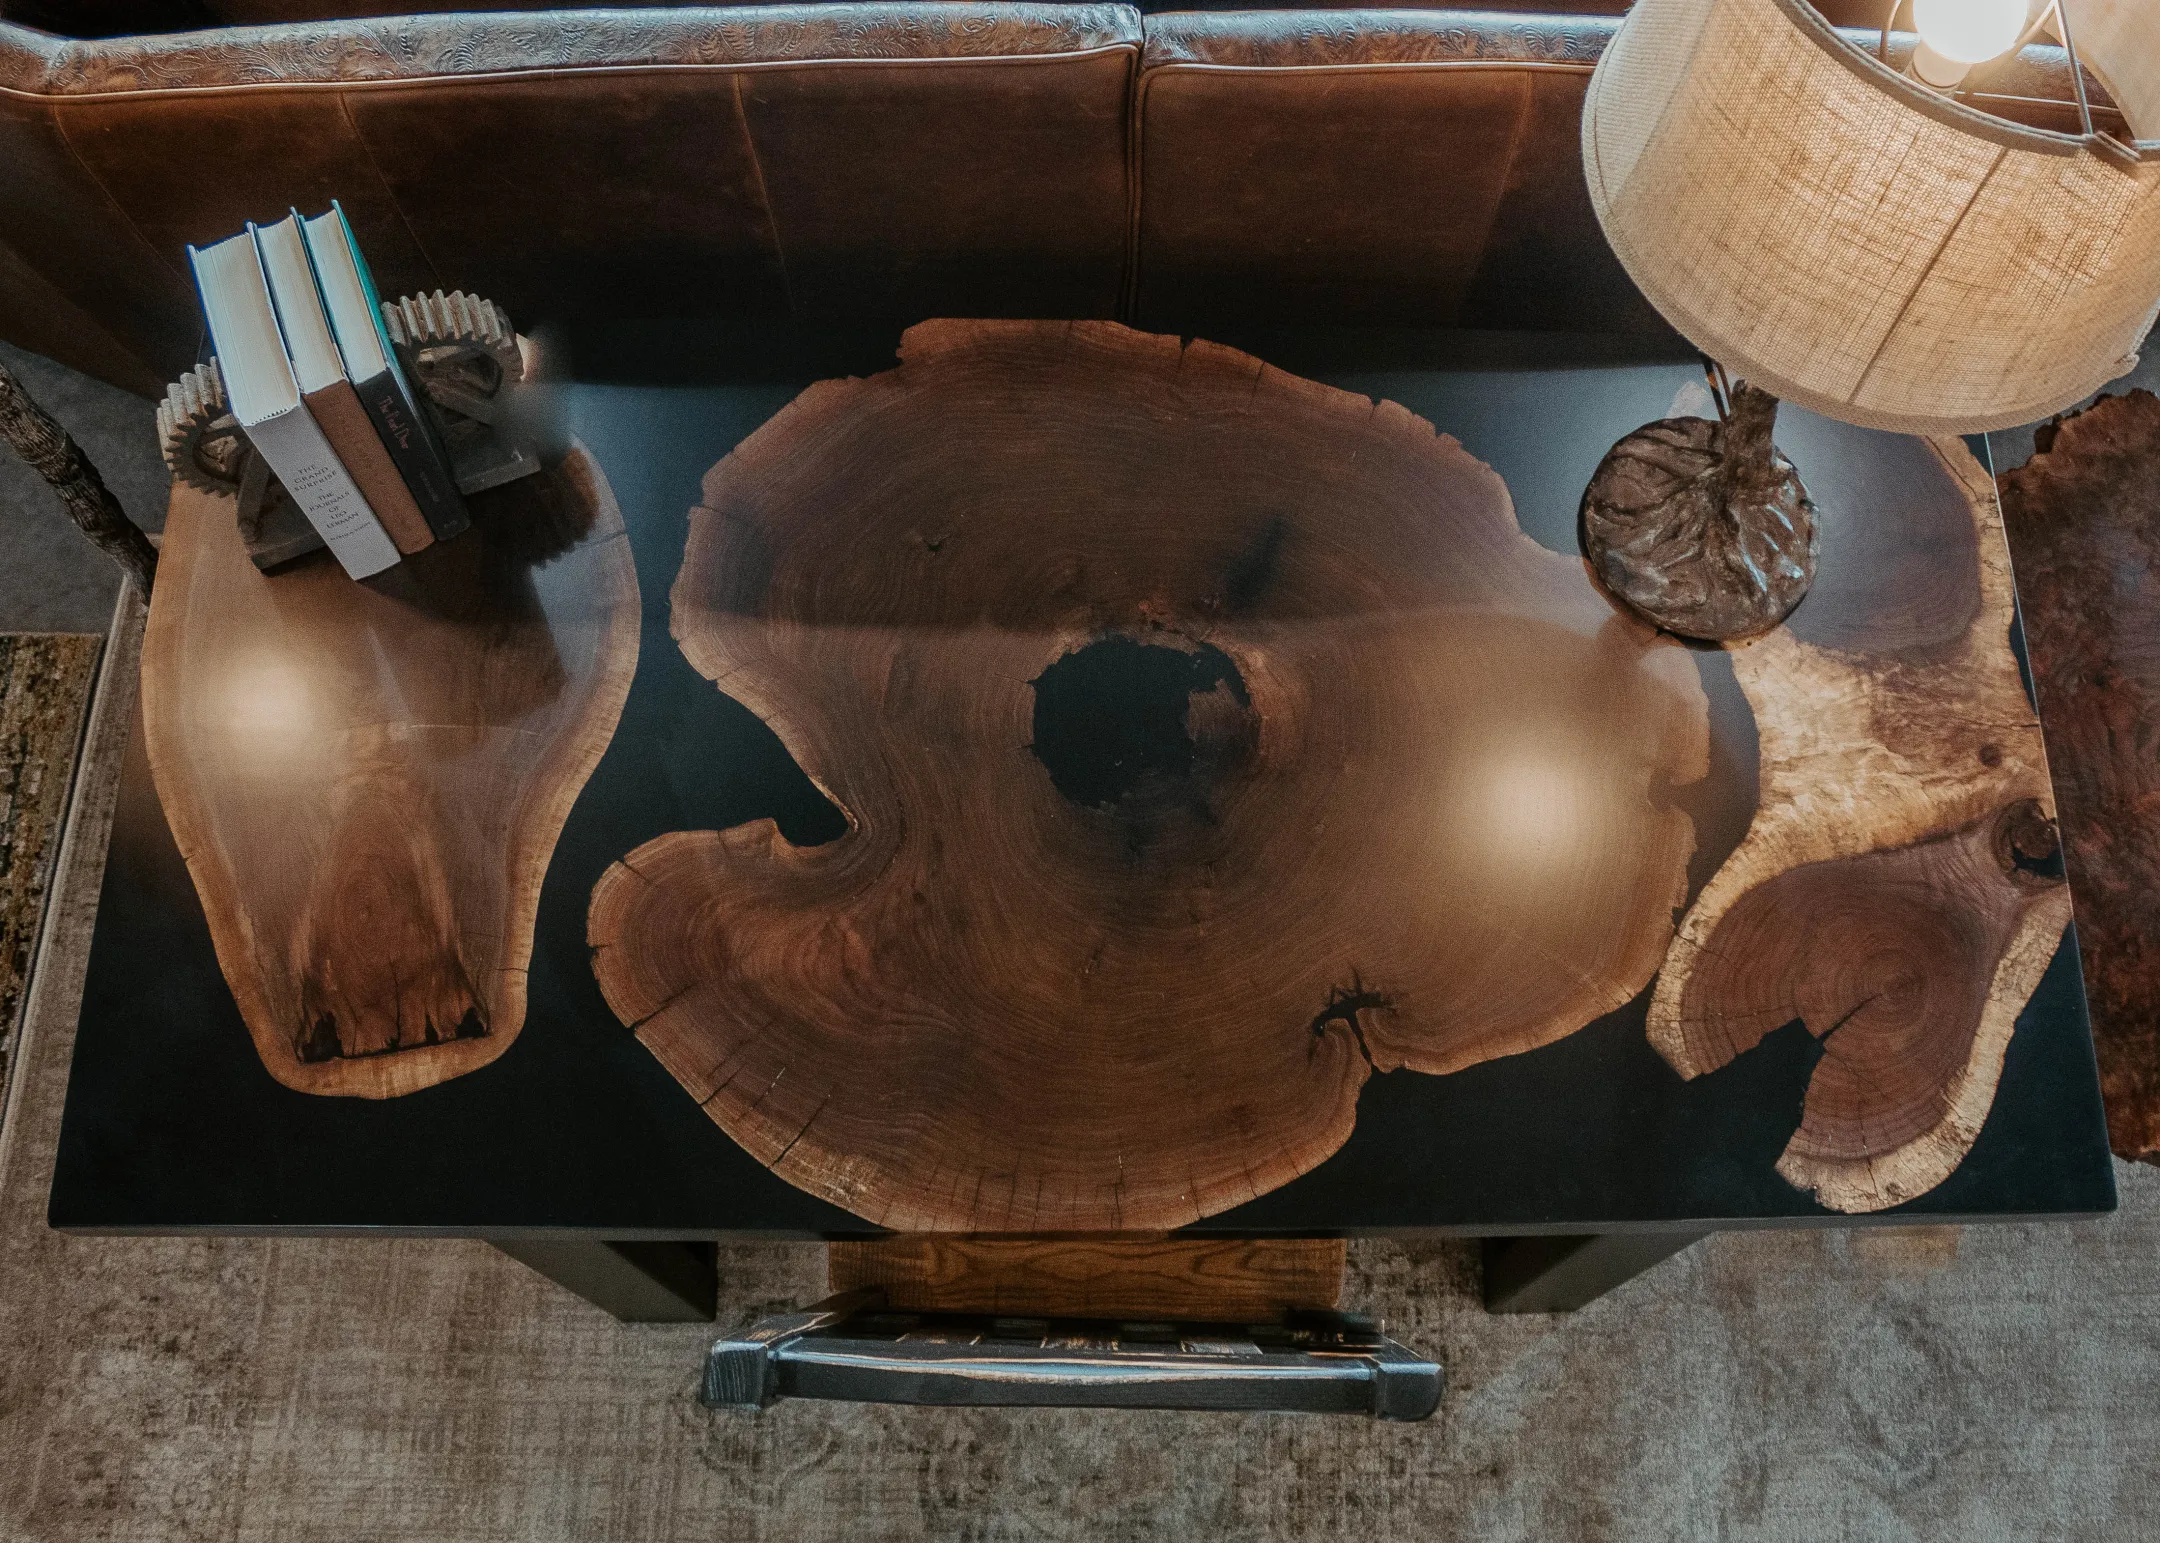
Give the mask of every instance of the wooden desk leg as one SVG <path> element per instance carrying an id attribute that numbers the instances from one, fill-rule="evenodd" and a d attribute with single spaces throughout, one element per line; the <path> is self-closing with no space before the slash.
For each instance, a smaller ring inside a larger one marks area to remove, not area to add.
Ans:
<path id="1" fill-rule="evenodd" d="M 716 1246 L 708 1242 L 648 1241 L 614 1241 L 581 1238 L 489 1239 L 495 1248 L 626 1323 L 710 1322 L 716 1314 Z"/>
<path id="2" fill-rule="evenodd" d="M 1634 1232 L 1596 1235 L 1489 1238 L 1483 1240 L 1484 1300 L 1489 1313 L 1565 1312 L 1575 1310 L 1708 1235 L 1701 1232 Z"/>

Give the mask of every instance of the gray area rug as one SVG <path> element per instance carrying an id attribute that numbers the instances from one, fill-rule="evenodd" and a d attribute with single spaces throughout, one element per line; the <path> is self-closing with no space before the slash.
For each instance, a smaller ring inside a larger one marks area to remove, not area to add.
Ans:
<path id="1" fill-rule="evenodd" d="M 1453 1382 L 1439 1416 L 1417 1427 L 1317 1418 L 912 1410 L 784 1404 L 760 1416 L 710 1415 L 692 1397 L 704 1328 L 620 1326 L 481 1244 L 427 1241 L 87 1239 L 52 1234 L 42 1219 L 117 762 L 116 736 L 132 712 L 134 621 L 114 633 L 116 680 L 101 696 L 30 1009 L 13 1117 L 0 1139 L 0 1540 L 63 1543 L 105 1539 L 528 1543 L 562 1540 L 1337 1538 L 1859 1540 L 2132 1539 L 2160 1536 L 2160 1172 L 2123 1166 L 2121 1215 L 2073 1225 L 1728 1235 L 1711 1239 L 1573 1317 L 1493 1319 L 1479 1309 L 1474 1252 L 1465 1245 L 1353 1244 L 1347 1297 L 1447 1364 Z M 730 1320 L 821 1294 L 822 1250 L 789 1244 L 722 1251 L 722 1315 Z"/>

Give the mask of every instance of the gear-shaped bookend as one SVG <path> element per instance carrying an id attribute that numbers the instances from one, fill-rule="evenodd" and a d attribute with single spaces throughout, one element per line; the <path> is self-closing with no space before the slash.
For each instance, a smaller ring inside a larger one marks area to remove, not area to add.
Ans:
<path id="1" fill-rule="evenodd" d="M 470 495 L 541 470 L 539 448 L 511 425 L 501 397 L 504 386 L 529 379 L 531 344 L 515 332 L 500 305 L 476 296 L 439 290 L 431 295 L 407 296 L 382 306 L 385 325 L 408 377 L 420 388 L 451 461 L 459 492 Z M 323 541 L 251 445 L 230 408 L 217 359 L 211 358 L 172 383 L 157 413 L 161 452 L 174 478 L 203 490 L 235 497 L 241 532 L 253 563 L 265 570 L 323 546 Z"/>

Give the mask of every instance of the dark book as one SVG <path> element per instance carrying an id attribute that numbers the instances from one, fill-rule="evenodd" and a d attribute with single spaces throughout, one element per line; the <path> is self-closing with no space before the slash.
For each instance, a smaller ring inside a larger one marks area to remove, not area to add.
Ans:
<path id="1" fill-rule="evenodd" d="M 298 216 L 265 227 L 251 224 L 292 368 L 306 406 L 374 514 L 402 555 L 422 550 L 435 539 L 349 381 L 326 314 Z"/>
<path id="2" fill-rule="evenodd" d="M 348 378 L 423 517 L 438 539 L 459 535 L 470 526 L 469 514 L 457 487 L 446 450 L 402 366 L 383 322 L 380 298 L 340 205 L 335 204 L 329 213 L 303 221 L 320 289 Z"/>

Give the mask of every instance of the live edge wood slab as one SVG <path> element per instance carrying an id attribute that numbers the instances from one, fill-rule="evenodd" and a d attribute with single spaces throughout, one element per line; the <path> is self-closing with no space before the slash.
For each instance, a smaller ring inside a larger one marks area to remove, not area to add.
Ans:
<path id="1" fill-rule="evenodd" d="M 904 1230 L 1137 1230 L 1184 1224 L 1277 1188 L 1341 1147 L 1374 1070 L 1450 1071 L 1566 1036 L 1640 991 L 1664 954 L 1693 836 L 1664 791 L 1706 773 L 1706 704 L 1688 655 L 1598 596 L 1581 566 L 1521 533 L 1498 475 L 1405 410 L 1289 376 L 1231 349 L 1102 324 L 934 322 L 908 332 L 897 371 L 810 389 L 710 473 L 673 596 L 673 631 L 693 666 L 768 722 L 849 823 L 840 840 L 798 849 L 769 824 L 668 834 L 633 851 L 595 888 L 589 938 L 606 998 L 718 1123 L 780 1176 L 872 1220 Z"/>
<path id="2" fill-rule="evenodd" d="M 266 575 L 247 560 L 229 499 L 181 487 L 173 496 L 143 647 L 143 725 L 159 796 L 208 920 L 219 963 L 266 1068 L 284 1085 L 307 1092 L 385 1098 L 464 1074 L 502 1054 L 521 1028 L 536 901 L 562 822 L 612 735 L 636 664 L 639 600 L 620 513 L 595 461 L 575 448 L 557 469 L 473 497 L 474 531 L 413 556 L 376 580 L 356 584 L 322 554 Z"/>
<path id="3" fill-rule="evenodd" d="M 694 667 L 766 720 L 848 823 L 840 840 L 795 848 L 771 824 L 667 834 L 634 850 L 595 887 L 588 932 L 602 992 L 713 1119 L 780 1176 L 873 1221 L 903 1229 L 1076 1230 L 1173 1227 L 1236 1205 L 1311 1169 L 1349 1137 L 1360 1088 L 1375 1071 L 1451 1072 L 1563 1038 L 1641 991 L 1662 964 L 1650 1036 L 1683 1076 L 1707 1073 L 1794 1018 L 1827 1044 L 1781 1173 L 1837 1210 L 1879 1210 L 1938 1184 L 1969 1148 L 1991 1101 L 2007 1035 L 2067 920 L 2038 731 L 2007 642 L 2012 593 L 1985 476 L 1954 443 L 1936 451 L 1964 494 L 1955 559 L 1921 577 L 1901 614 L 1859 616 L 1832 648 L 1780 631 L 1731 655 L 1762 735 L 1757 821 L 1674 934 L 1695 835 L 1673 792 L 1705 774 L 1705 700 L 1693 655 L 1603 599 L 1582 565 L 1525 537 L 1498 476 L 1410 412 L 1284 374 L 1236 350 L 1094 323 L 935 322 L 909 331 L 897 370 L 809 389 L 708 474 L 673 597 L 673 632 Z"/>
<path id="4" fill-rule="evenodd" d="M 1969 528 L 1945 532 L 1944 572 L 1959 573 L 1964 552 L 1976 563 L 1972 587 L 1916 579 L 1907 603 L 1864 618 L 1812 617 L 1818 642 L 1782 628 L 1729 654 L 1755 717 L 1760 745 L 1758 809 L 1746 838 L 1701 893 L 1679 928 L 1649 1012 L 1651 1042 L 1686 1077 L 1713 1071 L 1796 1017 L 1825 1043 L 1800 1123 L 1777 1168 L 1834 1210 L 1883 1210 L 1935 1187 L 1966 1157 L 1993 1102 L 2011 1030 L 2071 919 L 2040 727 L 2009 644 L 2016 599 L 1991 481 L 1959 441 L 1930 445 L 1963 494 Z"/>

